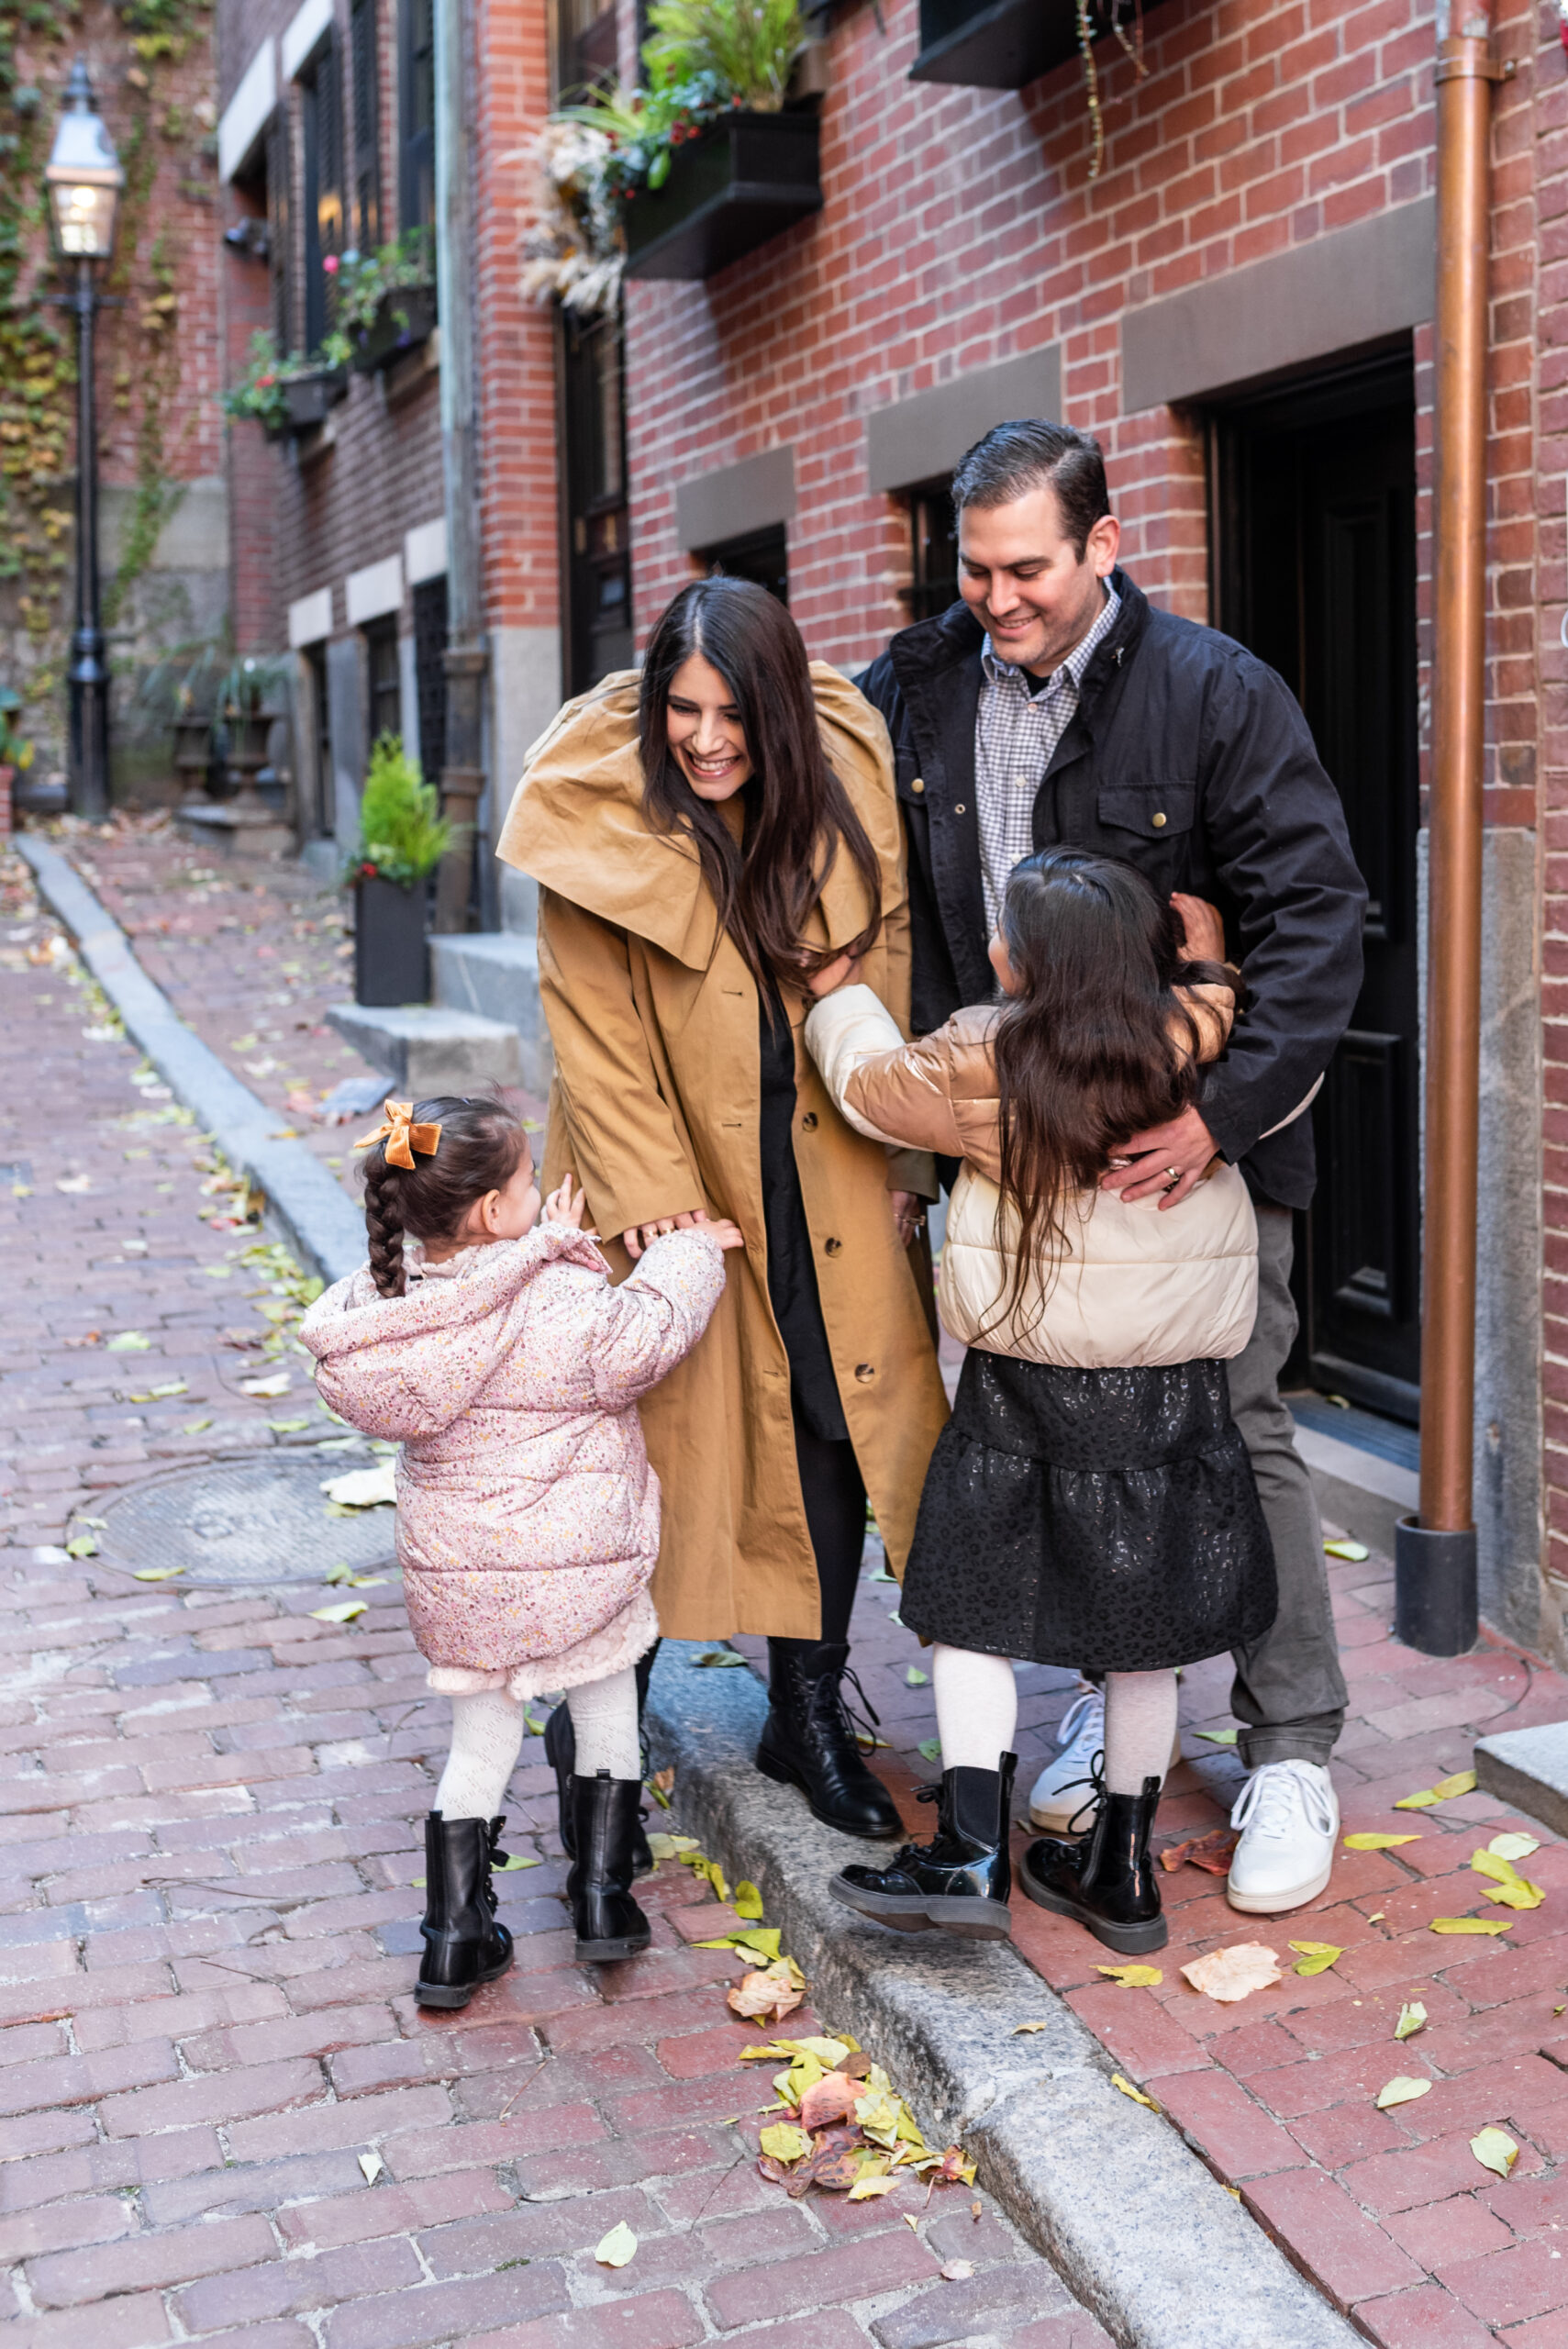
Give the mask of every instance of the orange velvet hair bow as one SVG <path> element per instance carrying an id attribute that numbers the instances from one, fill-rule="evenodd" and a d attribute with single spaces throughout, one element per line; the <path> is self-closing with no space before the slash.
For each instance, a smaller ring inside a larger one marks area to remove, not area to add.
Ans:
<path id="1" fill-rule="evenodd" d="M 442 1130 L 440 1123 L 412 1123 L 413 1102 L 398 1102 L 389 1098 L 384 1104 L 385 1122 L 353 1145 L 355 1151 L 373 1146 L 378 1141 L 386 1141 L 385 1163 L 408 1171 L 414 1171 L 413 1151 L 430 1156 L 436 1152 Z"/>

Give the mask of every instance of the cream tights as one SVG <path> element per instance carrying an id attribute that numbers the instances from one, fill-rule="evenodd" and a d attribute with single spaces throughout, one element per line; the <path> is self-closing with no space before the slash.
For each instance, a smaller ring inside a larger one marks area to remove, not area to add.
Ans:
<path id="1" fill-rule="evenodd" d="M 501 1689 L 452 1697 L 452 1746 L 436 1793 L 434 1807 L 446 1819 L 491 1819 L 501 1812 L 524 1735 L 526 1707 Z M 635 1666 L 567 1691 L 576 1747 L 575 1774 L 593 1776 L 602 1768 L 619 1780 L 641 1776 Z"/>
<path id="2" fill-rule="evenodd" d="M 932 1650 L 932 1678 L 943 1766 L 997 1770 L 1002 1753 L 1013 1748 L 1018 1706 L 1015 1675 L 1009 1659 L 938 1644 Z M 1106 1675 L 1105 1777 L 1109 1792 L 1140 1794 L 1145 1777 L 1164 1778 L 1175 1736 L 1178 1696 L 1176 1673 L 1173 1669 L 1140 1673 L 1113 1673 Z"/>

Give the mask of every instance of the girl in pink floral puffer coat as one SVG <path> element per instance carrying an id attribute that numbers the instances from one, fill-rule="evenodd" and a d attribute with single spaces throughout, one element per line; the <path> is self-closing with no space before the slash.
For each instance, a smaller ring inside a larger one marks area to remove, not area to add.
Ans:
<path id="1" fill-rule="evenodd" d="M 630 1890 L 641 1788 L 635 1664 L 659 1638 L 649 1586 L 660 1543 L 660 1488 L 645 1450 L 636 1402 L 698 1342 L 724 1288 L 723 1250 L 743 1244 L 733 1224 L 699 1220 L 651 1244 L 629 1280 L 613 1287 L 569 1177 L 542 1207 L 526 1134 L 501 1102 L 439 1097 L 413 1105 L 387 1101 L 384 1124 L 364 1142 L 369 1264 L 323 1294 L 300 1326 L 324 1401 L 362 1433 L 398 1442 L 396 1542 L 410 1620 L 433 1687 L 453 1701 L 453 1744 L 427 1826 L 426 1954 L 416 1995 L 427 2006 L 459 2008 L 511 1965 L 511 1937 L 496 1919 L 491 1872 L 529 1698 L 564 1688 L 576 1743 L 564 1822 L 573 1862 L 567 1887 L 581 1959 L 619 1959 L 649 1945 L 650 1928 Z"/>

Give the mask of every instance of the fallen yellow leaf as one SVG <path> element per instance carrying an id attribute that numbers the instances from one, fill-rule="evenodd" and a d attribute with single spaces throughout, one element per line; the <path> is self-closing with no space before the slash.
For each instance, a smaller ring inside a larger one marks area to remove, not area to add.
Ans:
<path id="1" fill-rule="evenodd" d="M 1356 1563 L 1364 1562 L 1372 1555 L 1367 1546 L 1353 1539 L 1325 1540 L 1324 1550 L 1326 1553 L 1340 1559 Z"/>
<path id="2" fill-rule="evenodd" d="M 734 1888 L 732 1905 L 737 1915 L 748 1921 L 761 1920 L 763 1913 L 763 1903 L 758 1887 L 748 1880 L 741 1879 Z"/>
<path id="3" fill-rule="evenodd" d="M 619 2222 L 602 2238 L 595 2249 L 595 2257 L 598 2263 L 615 2268 L 624 2267 L 633 2258 L 638 2248 L 638 2237 L 624 2221 Z"/>
<path id="4" fill-rule="evenodd" d="M 1403 2041 L 1414 2035 L 1423 2028 L 1428 2019 L 1424 2004 L 1418 2001 L 1403 2003 L 1394 2035 L 1397 2041 Z"/>
<path id="5" fill-rule="evenodd" d="M 1422 1838 L 1417 1833 L 1386 1833 L 1375 1831 L 1361 1831 L 1343 1836 L 1343 1848 L 1358 1851 L 1379 1851 L 1403 1845 Z"/>
<path id="6" fill-rule="evenodd" d="M 1344 1954 L 1343 1947 L 1316 1942 L 1293 1941 L 1288 1945 L 1299 1954 L 1302 1961 L 1293 1969 L 1297 1976 L 1311 1976 L 1327 1970 Z"/>
<path id="7" fill-rule="evenodd" d="M 1489 2126 L 1482 2129 L 1470 2142 L 1472 2150 L 1479 2163 L 1506 2180 L 1518 2156 L 1519 2149 L 1516 2142 L 1500 2128 Z"/>
<path id="8" fill-rule="evenodd" d="M 1392 1807 L 1406 1809 L 1424 1808 L 1451 1799 L 1474 1790 L 1476 1784 L 1476 1773 L 1472 1769 L 1457 1773 L 1438 1782 L 1434 1786 L 1396 1800 Z"/>
<path id="9" fill-rule="evenodd" d="M 1095 1971 L 1115 1980 L 1123 1987 L 1155 1987 L 1163 1982 L 1162 1969 L 1134 1964 L 1124 1965 L 1098 1965 Z M 1045 2026 L 1025 2026 L 1024 2028 L 1042 2028 Z"/>
<path id="10" fill-rule="evenodd" d="M 1512 1930 L 1512 1921 L 1483 1918 L 1437 1918 L 1430 1920 L 1429 1930 L 1436 1933 L 1451 1935 L 1469 1934 L 1497 1935 Z"/>
<path id="11" fill-rule="evenodd" d="M 150 1582 L 157 1582 L 176 1576 L 186 1571 L 183 1564 L 168 1565 L 133 1570 L 133 1578 Z"/>
<path id="12" fill-rule="evenodd" d="M 863 2201 L 881 2197 L 895 2191 L 900 2181 L 897 2176 L 876 2171 L 862 2172 L 850 2190 L 847 2199 L 851 2202 Z"/>
<path id="13" fill-rule="evenodd" d="M 762 2152 L 775 2160 L 789 2163 L 800 2158 L 810 2150 L 810 2140 L 805 2132 L 793 2122 L 778 2122 L 760 2132 L 759 2143 Z"/>
<path id="14" fill-rule="evenodd" d="M 334 1624 L 347 1624 L 367 1610 L 367 1603 L 361 1600 L 352 1600 L 331 1605 L 310 1611 L 313 1619 Z"/>
<path id="15" fill-rule="evenodd" d="M 1013 2035 L 1030 2035 L 1046 2030 L 1051 2027 L 1049 2021 L 1035 2021 L 1022 2023 L 1014 2027 Z"/>
<path id="16" fill-rule="evenodd" d="M 1235 2003 L 1257 1989 L 1272 1986 L 1283 1979 L 1276 1954 L 1272 1948 L 1254 1943 L 1241 1943 L 1213 1952 L 1181 1967 L 1181 1973 L 1193 1987 L 1220 2003 Z"/>
<path id="17" fill-rule="evenodd" d="M 1539 1839 L 1526 1832 L 1511 1831 L 1499 1834 L 1492 1839 L 1487 1848 L 1493 1854 L 1509 1861 L 1516 1861 L 1532 1854 L 1540 1847 Z"/>
<path id="18" fill-rule="evenodd" d="M 1520 1877 L 1490 1889 L 1485 1897 L 1491 1900 L 1518 1910 L 1529 1910 L 1540 1907 L 1545 1897 L 1543 1888 L 1527 1879 Z"/>
<path id="19" fill-rule="evenodd" d="M 1160 2112 L 1162 2109 L 1157 2103 L 1118 2073 L 1112 2076 L 1112 2085 L 1127 2097 L 1154 2112 Z"/>
<path id="20" fill-rule="evenodd" d="M 1385 2110 L 1416 2100 L 1429 2093 L 1433 2084 L 1429 2078 L 1400 2076 L 1389 2080 L 1379 2092 L 1375 2101 L 1377 2110 Z"/>

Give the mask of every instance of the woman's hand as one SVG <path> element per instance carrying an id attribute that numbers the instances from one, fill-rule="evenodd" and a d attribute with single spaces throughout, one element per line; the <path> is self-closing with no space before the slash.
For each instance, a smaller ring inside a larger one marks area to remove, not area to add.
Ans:
<path id="1" fill-rule="evenodd" d="M 811 976 L 808 982 L 810 993 L 818 999 L 844 985 L 859 984 L 861 963 L 846 951 Z"/>
<path id="2" fill-rule="evenodd" d="M 901 1244 L 906 1249 L 911 1245 L 917 1231 L 925 1227 L 924 1205 L 918 1195 L 898 1189 L 888 1194 L 892 1205 L 895 1227 Z"/>
<path id="3" fill-rule="evenodd" d="M 585 1192 L 579 1189 L 573 1196 L 573 1177 L 568 1174 L 559 1187 L 545 1199 L 543 1208 L 544 1220 L 549 1224 L 570 1226 L 581 1229 L 586 1204 Z"/>
<path id="4" fill-rule="evenodd" d="M 686 1230 L 707 1220 L 704 1210 L 685 1211 L 636 1227 L 628 1228 L 621 1235 L 628 1254 L 635 1263 L 655 1239 L 678 1230 Z"/>
<path id="5" fill-rule="evenodd" d="M 1178 892 L 1172 895 L 1170 902 L 1184 930 L 1184 950 L 1188 960 L 1225 961 L 1225 943 L 1223 921 L 1218 910 L 1213 905 L 1198 896 Z"/>

